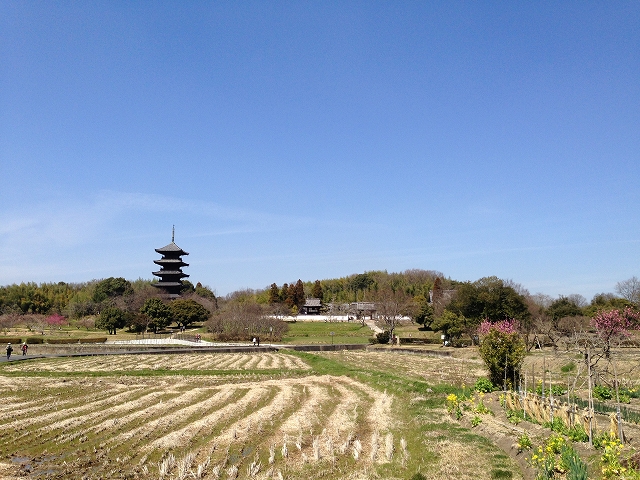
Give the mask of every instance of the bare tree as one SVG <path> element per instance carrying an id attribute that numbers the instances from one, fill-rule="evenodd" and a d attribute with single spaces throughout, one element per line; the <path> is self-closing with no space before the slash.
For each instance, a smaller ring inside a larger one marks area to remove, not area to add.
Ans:
<path id="1" fill-rule="evenodd" d="M 588 302 L 586 298 L 580 294 L 571 294 L 567 296 L 567 299 L 579 307 L 582 308 L 586 307 L 588 304 Z"/>
<path id="2" fill-rule="evenodd" d="M 640 280 L 634 276 L 629 279 L 624 281 L 619 282 L 616 284 L 615 291 L 623 298 L 637 305 L 640 304 Z"/>
<path id="3" fill-rule="evenodd" d="M 390 288 L 385 288 L 378 292 L 376 304 L 378 320 L 390 334 L 390 342 L 393 337 L 395 329 L 406 319 L 410 319 L 414 313 L 415 304 L 410 296 L 401 290 L 394 290 Z"/>

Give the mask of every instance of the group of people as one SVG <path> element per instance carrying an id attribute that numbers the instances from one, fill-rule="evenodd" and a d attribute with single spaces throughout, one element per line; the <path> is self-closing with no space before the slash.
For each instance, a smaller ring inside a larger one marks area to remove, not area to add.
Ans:
<path id="1" fill-rule="evenodd" d="M 12 347 L 11 343 L 8 343 L 6 348 L 7 360 L 9 360 L 13 351 L 13 347 Z M 23 355 L 27 355 L 28 347 L 27 343 L 25 342 L 20 346 Z"/>

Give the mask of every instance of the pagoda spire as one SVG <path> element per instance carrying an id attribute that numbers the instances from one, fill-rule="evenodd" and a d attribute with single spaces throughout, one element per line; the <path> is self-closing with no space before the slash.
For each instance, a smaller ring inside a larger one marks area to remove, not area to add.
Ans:
<path id="1" fill-rule="evenodd" d="M 175 241 L 175 225 L 173 225 L 172 230 L 172 243 L 176 242 Z"/>

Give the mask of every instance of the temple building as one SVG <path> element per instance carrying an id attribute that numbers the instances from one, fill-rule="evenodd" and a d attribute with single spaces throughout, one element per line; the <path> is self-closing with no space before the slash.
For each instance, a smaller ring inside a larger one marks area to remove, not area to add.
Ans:
<path id="1" fill-rule="evenodd" d="M 189 265 L 183 261 L 181 257 L 189 254 L 174 243 L 175 229 L 172 230 L 172 243 L 160 248 L 154 250 L 163 256 L 160 260 L 153 261 L 162 268 L 152 274 L 161 279 L 152 285 L 162 290 L 165 295 L 170 298 L 175 298 L 179 297 L 183 286 L 182 279 L 190 276 L 182 272 L 181 268 Z"/>

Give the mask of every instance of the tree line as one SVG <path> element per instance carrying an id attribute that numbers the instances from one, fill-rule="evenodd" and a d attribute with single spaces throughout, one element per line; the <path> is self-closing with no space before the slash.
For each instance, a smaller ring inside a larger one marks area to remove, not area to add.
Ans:
<path id="1" fill-rule="evenodd" d="M 514 282 L 493 277 L 485 277 L 475 281 L 460 282 L 446 277 L 439 271 L 413 269 L 402 272 L 372 271 L 331 279 L 285 283 L 280 288 L 275 282 L 263 289 L 246 289 L 233 292 L 223 297 L 217 297 L 209 287 L 185 281 L 181 299 L 194 302 L 206 309 L 209 330 L 225 337 L 241 336 L 250 331 L 257 334 L 271 334 L 282 330 L 281 324 L 271 324 L 269 318 L 298 313 L 308 297 L 320 298 L 325 309 L 355 302 L 375 302 L 379 321 L 392 333 L 400 318 L 409 317 L 426 329 L 442 333 L 454 341 L 463 337 L 473 340 L 482 321 L 498 322 L 507 319 L 517 320 L 529 348 L 542 344 L 559 345 L 578 329 L 587 329 L 591 319 L 601 311 L 635 309 L 640 305 L 640 282 L 636 277 L 617 283 L 614 293 L 599 293 L 589 302 L 578 294 L 554 298 L 539 294 L 532 295 L 522 286 Z M 158 293 L 149 280 L 139 279 L 135 281 L 112 277 L 78 284 L 60 283 L 24 283 L 0 287 L 0 312 L 3 318 L 41 314 L 59 314 L 76 320 L 80 323 L 92 315 L 106 329 L 111 325 L 121 329 L 123 324 L 135 331 L 161 330 L 173 322 L 182 327 L 193 322 L 179 319 L 178 312 L 166 312 L 157 302 Z M 234 329 L 240 318 L 247 318 L 247 325 Z M 103 322 L 100 318 L 105 309 L 110 309 Z M 166 302 L 167 309 L 174 302 Z"/>

